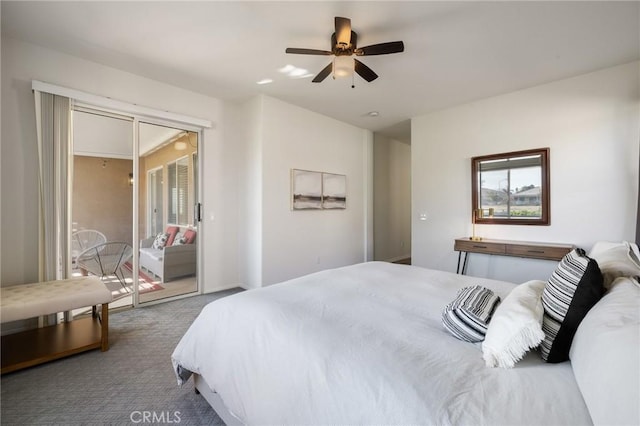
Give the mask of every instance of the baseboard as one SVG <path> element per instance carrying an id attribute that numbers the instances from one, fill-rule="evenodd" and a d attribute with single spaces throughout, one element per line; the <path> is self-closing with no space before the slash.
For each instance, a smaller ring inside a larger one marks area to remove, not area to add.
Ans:
<path id="1" fill-rule="evenodd" d="M 206 291 L 203 292 L 203 294 L 210 294 L 219 292 L 232 289 L 235 288 L 242 288 L 246 290 L 248 288 L 243 285 L 243 284 L 238 283 L 236 284 L 232 284 L 220 287 Z"/>
<path id="2" fill-rule="evenodd" d="M 397 256 L 392 258 L 386 259 L 384 261 L 392 263 L 401 260 L 409 258 L 411 258 L 411 253 L 399 256 Z"/>

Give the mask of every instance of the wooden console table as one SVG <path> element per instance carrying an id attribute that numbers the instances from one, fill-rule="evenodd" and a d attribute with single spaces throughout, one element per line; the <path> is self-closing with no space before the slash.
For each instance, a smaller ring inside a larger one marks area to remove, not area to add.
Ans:
<path id="1" fill-rule="evenodd" d="M 468 262 L 468 253 L 477 253 L 495 255 L 550 260 L 559 261 L 575 247 L 569 244 L 548 243 L 540 242 L 519 241 L 484 239 L 477 241 L 472 240 L 468 237 L 455 239 L 454 250 L 459 252 L 458 258 L 457 273 L 465 275 Z M 464 252 L 464 257 L 461 263 L 461 257 Z"/>

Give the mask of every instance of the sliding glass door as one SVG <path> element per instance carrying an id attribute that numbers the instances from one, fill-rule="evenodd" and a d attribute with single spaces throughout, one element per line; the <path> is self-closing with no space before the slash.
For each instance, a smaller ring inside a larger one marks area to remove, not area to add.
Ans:
<path id="1" fill-rule="evenodd" d="M 114 301 L 110 307 L 130 306 L 133 302 L 135 275 L 133 265 L 133 177 L 134 120 L 130 117 L 76 106 L 72 112 L 73 131 L 72 135 L 73 157 L 72 161 L 71 208 L 69 213 L 71 218 L 71 276 L 93 275 L 98 276 L 112 293 Z"/>
<path id="2" fill-rule="evenodd" d="M 71 226 L 71 276 L 92 275 L 99 276 L 112 293 L 114 300 L 110 307 L 122 307 L 197 292 L 198 212 L 199 208 L 197 160 L 199 132 L 194 129 L 184 129 L 165 124 L 143 122 L 133 117 L 75 105 L 72 114 L 72 144 L 73 149 L 70 220 Z"/>
<path id="3" fill-rule="evenodd" d="M 198 133 L 187 129 L 151 123 L 141 122 L 139 126 L 139 137 L 138 176 L 149 181 L 138 184 L 138 203 L 139 217 L 148 219 L 149 223 L 140 223 L 139 244 L 139 301 L 143 303 L 169 297 L 191 293 L 198 291 L 197 278 L 198 219 L 196 214 L 198 207 L 198 177 L 195 172 L 198 148 Z"/>

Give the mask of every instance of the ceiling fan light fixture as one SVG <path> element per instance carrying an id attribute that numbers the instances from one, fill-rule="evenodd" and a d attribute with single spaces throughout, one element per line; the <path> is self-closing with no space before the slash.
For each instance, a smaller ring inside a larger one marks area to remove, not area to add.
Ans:
<path id="1" fill-rule="evenodd" d="M 361 47 L 357 47 L 357 33 L 351 30 L 351 19 L 342 17 L 335 17 L 334 22 L 335 31 L 331 37 L 331 50 L 323 50 L 311 48 L 286 48 L 284 53 L 309 55 L 334 56 L 334 60 L 330 62 L 313 78 L 312 83 L 320 83 L 332 73 L 334 79 L 351 76 L 358 75 L 368 82 L 373 81 L 379 77 L 373 70 L 352 55 L 363 56 L 383 55 L 404 52 L 404 43 L 400 41 L 385 42 Z M 352 79 L 351 88 L 355 87 Z"/>
<path id="2" fill-rule="evenodd" d="M 350 56 L 336 56 L 333 63 L 333 77 L 337 78 L 350 77 L 354 72 L 354 59 Z"/>

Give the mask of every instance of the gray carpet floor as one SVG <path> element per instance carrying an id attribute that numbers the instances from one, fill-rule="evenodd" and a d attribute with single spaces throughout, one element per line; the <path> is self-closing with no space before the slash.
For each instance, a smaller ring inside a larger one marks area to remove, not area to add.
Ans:
<path id="1" fill-rule="evenodd" d="M 192 297 L 157 305 L 117 312 L 110 315 L 110 348 L 108 352 L 91 351 L 2 376 L 0 380 L 1 392 L 0 421 L 2 425 L 115 425 L 155 423 L 190 425 L 225 425 L 201 395 L 195 393 L 192 380 L 182 387 L 178 387 L 169 357 L 181 337 L 204 306 L 214 300 L 243 290 L 233 289 L 222 292 Z M 143 422 L 145 414 L 149 421 Z"/>

